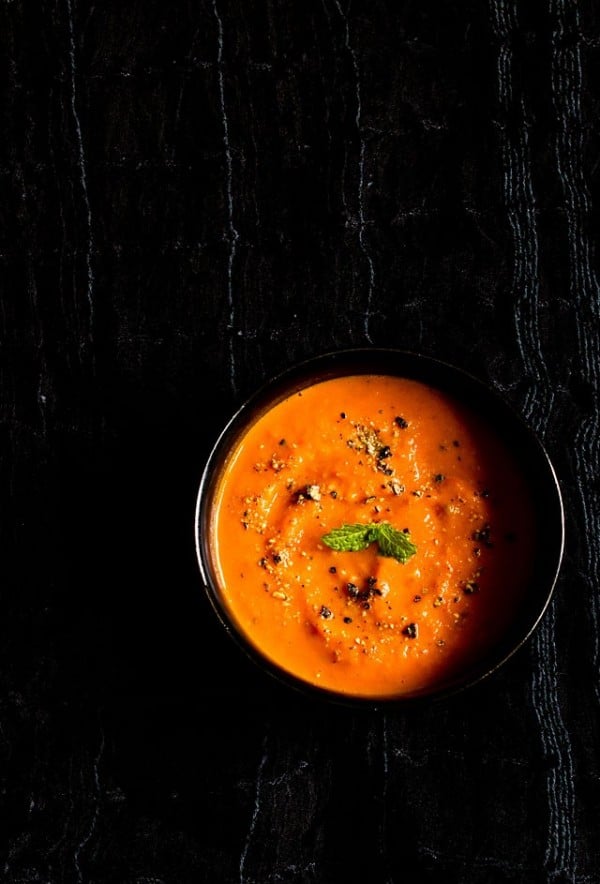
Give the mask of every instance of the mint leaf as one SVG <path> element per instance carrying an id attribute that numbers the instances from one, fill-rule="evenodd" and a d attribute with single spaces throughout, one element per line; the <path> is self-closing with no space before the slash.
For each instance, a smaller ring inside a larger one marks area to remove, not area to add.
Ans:
<path id="1" fill-rule="evenodd" d="M 380 554 L 387 557 L 392 557 L 404 565 L 418 550 L 407 534 L 396 529 L 387 522 L 367 524 L 345 524 L 322 536 L 322 541 L 328 546 L 336 551 L 353 552 L 364 551 L 373 541 L 378 544 Z"/>
<path id="2" fill-rule="evenodd" d="M 331 548 L 337 551 L 350 551 L 352 552 L 361 551 L 367 548 L 374 538 L 372 535 L 372 526 L 368 524 L 345 524 L 340 527 L 334 529 L 322 537 L 322 541 Z"/>
<path id="3" fill-rule="evenodd" d="M 373 537 L 378 543 L 380 554 L 387 557 L 393 557 L 404 565 L 417 551 L 417 549 L 410 539 L 408 535 L 396 529 L 387 522 L 383 522 L 373 526 Z"/>

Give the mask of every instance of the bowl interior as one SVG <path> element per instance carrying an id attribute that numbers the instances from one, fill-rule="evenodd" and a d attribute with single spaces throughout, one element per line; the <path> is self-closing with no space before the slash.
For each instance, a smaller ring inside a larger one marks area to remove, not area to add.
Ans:
<path id="1" fill-rule="evenodd" d="M 413 353 L 384 349 L 343 350 L 315 358 L 292 368 L 268 383 L 244 404 L 225 427 L 208 458 L 199 489 L 195 525 L 197 555 L 203 581 L 213 608 L 227 631 L 249 655 L 272 675 L 301 690 L 344 702 L 372 703 L 408 701 L 426 696 L 440 696 L 473 684 L 492 672 L 512 655 L 532 633 L 549 603 L 559 570 L 564 546 L 564 517 L 559 485 L 551 463 L 541 443 L 514 410 L 484 384 L 462 370 L 439 361 Z M 314 686 L 287 672 L 265 657 L 238 628 L 228 612 L 222 599 L 209 541 L 212 508 L 218 483 L 231 452 L 250 426 L 275 405 L 291 394 L 307 386 L 336 377 L 355 374 L 375 374 L 392 375 L 419 381 L 450 395 L 467 406 L 484 421 L 512 453 L 527 479 L 534 503 L 538 542 L 535 548 L 531 579 L 516 615 L 501 638 L 474 664 L 460 674 L 417 693 L 378 698 L 355 697 Z"/>

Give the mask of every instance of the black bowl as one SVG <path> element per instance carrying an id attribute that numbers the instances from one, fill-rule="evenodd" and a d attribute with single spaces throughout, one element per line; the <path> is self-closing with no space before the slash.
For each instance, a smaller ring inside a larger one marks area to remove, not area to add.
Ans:
<path id="1" fill-rule="evenodd" d="M 476 684 L 506 662 L 532 634 L 549 604 L 559 571 L 564 547 L 564 513 L 559 485 L 551 462 L 540 441 L 516 412 L 497 394 L 476 378 L 453 366 L 418 354 L 390 349 L 352 349 L 325 354 L 297 365 L 271 380 L 241 406 L 228 423 L 217 440 L 208 458 L 199 487 L 195 518 L 196 549 L 201 576 L 209 599 L 225 630 L 252 659 L 271 675 L 302 692 L 346 704 L 370 705 L 403 704 L 424 698 L 441 697 Z M 251 425 L 278 403 L 300 389 L 328 379 L 355 374 L 375 374 L 390 375 L 419 381 L 450 395 L 476 413 L 506 445 L 527 477 L 535 509 L 537 536 L 544 539 L 536 545 L 532 575 L 522 602 L 508 630 L 477 662 L 459 675 L 417 693 L 379 698 L 354 696 L 310 684 L 281 668 L 254 646 L 232 619 L 221 597 L 209 546 L 209 531 L 211 512 L 218 481 L 230 453 Z"/>

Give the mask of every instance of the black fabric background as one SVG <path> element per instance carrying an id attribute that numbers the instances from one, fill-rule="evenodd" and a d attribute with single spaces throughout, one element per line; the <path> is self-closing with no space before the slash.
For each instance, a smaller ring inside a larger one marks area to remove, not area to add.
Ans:
<path id="1" fill-rule="evenodd" d="M 1 438 L 0 741 L 0 868 L 5 882 L 128 884 L 363 882 L 598 882 L 599 872 L 600 528 L 599 436 L 600 304 L 595 255 L 599 176 L 599 8 L 592 0 L 493 0 L 489 3 L 305 0 L 92 3 L 87 0 L 4 1 L 0 7 L 1 70 L 0 209 Z M 227 416 L 270 375 L 300 359 L 336 348 L 370 343 L 418 350 L 464 367 L 497 388 L 543 438 L 559 473 L 566 505 L 568 549 L 554 600 L 534 638 L 505 668 L 472 693 L 409 711 L 361 712 L 312 704 L 271 684 L 224 638 L 201 592 L 193 548 L 193 501 L 205 457 Z"/>

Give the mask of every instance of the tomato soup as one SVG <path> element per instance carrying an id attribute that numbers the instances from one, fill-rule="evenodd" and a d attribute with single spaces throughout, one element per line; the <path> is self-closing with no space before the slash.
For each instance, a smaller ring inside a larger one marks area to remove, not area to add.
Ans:
<path id="1" fill-rule="evenodd" d="M 210 524 L 210 549 L 220 595 L 229 615 L 246 639 L 272 663 L 307 683 L 349 696 L 378 698 L 409 695 L 434 689 L 467 672 L 503 635 L 517 611 L 531 573 L 534 542 L 534 511 L 527 481 L 504 444 L 476 414 L 441 391 L 410 379 L 379 375 L 351 375 L 315 383 L 281 401 L 257 419 L 233 447 L 217 482 Z"/>

